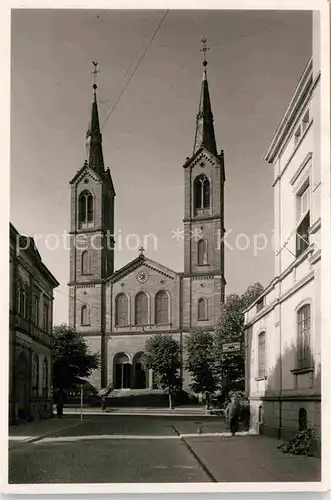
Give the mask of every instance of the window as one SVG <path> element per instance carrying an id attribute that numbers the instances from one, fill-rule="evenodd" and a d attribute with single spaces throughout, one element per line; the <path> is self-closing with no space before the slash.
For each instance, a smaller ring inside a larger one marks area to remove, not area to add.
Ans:
<path id="1" fill-rule="evenodd" d="M 141 292 L 137 294 L 135 304 L 135 321 L 136 325 L 144 325 L 148 324 L 148 298 L 146 294 L 143 292 Z"/>
<path id="2" fill-rule="evenodd" d="M 89 325 L 90 321 L 89 314 L 89 308 L 87 304 L 84 304 L 81 309 L 81 325 Z"/>
<path id="3" fill-rule="evenodd" d="M 26 317 L 27 317 L 27 299 L 28 295 L 27 290 L 27 285 L 20 280 L 18 281 L 17 294 L 17 311 L 21 316 Z"/>
<path id="4" fill-rule="evenodd" d="M 194 197 L 195 211 L 203 209 L 207 209 L 210 208 L 210 183 L 208 179 L 205 175 L 200 175 L 195 179 L 194 184 Z"/>
<path id="5" fill-rule="evenodd" d="M 258 337 L 258 376 L 260 377 L 264 377 L 265 375 L 265 359 L 266 355 L 265 346 L 265 332 L 261 332 Z"/>
<path id="6" fill-rule="evenodd" d="M 127 296 L 123 293 L 122 293 L 118 295 L 117 296 L 115 300 L 115 324 L 120 326 L 123 325 L 128 325 L 128 301 Z"/>
<path id="7" fill-rule="evenodd" d="M 198 301 L 198 320 L 207 320 L 207 300 L 204 298 L 200 298 Z"/>
<path id="8" fill-rule="evenodd" d="M 311 316 L 310 305 L 306 304 L 298 310 L 297 314 L 298 336 L 298 368 L 307 368 L 311 367 L 310 337 L 311 333 Z"/>
<path id="9" fill-rule="evenodd" d="M 39 322 L 39 296 L 35 294 L 34 294 L 32 298 L 31 311 L 31 321 L 34 325 L 38 326 Z"/>
<path id="10" fill-rule="evenodd" d="M 310 194 L 309 183 L 297 196 L 297 220 L 296 243 L 296 255 L 297 257 L 307 249 L 309 245 L 309 238 L 310 216 Z"/>
<path id="11" fill-rule="evenodd" d="M 48 332 L 49 330 L 49 302 L 45 300 L 43 306 L 43 328 L 45 332 Z"/>
<path id="12" fill-rule="evenodd" d="M 90 274 L 90 260 L 89 253 L 86 249 L 86 251 L 83 251 L 81 255 L 81 265 L 82 269 L 81 270 L 82 274 Z"/>
<path id="13" fill-rule="evenodd" d="M 93 222 L 93 195 L 88 191 L 84 191 L 80 194 L 79 199 L 79 223 Z"/>
<path id="14" fill-rule="evenodd" d="M 168 324 L 169 320 L 169 309 L 168 296 L 166 292 L 164 291 L 160 291 L 156 294 L 155 299 L 155 323 L 158 324 Z"/>
<path id="15" fill-rule="evenodd" d="M 207 263 L 207 243 L 205 240 L 201 239 L 200 239 L 197 244 L 198 250 L 198 264 L 199 266 L 208 264 Z"/>

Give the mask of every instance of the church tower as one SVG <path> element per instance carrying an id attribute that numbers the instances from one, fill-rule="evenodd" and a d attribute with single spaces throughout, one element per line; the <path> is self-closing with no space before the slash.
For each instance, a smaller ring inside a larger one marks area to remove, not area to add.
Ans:
<path id="1" fill-rule="evenodd" d="M 219 317 L 221 305 L 224 301 L 225 284 L 224 269 L 224 188 L 225 176 L 223 151 L 218 153 L 215 137 L 213 116 L 207 77 L 207 61 L 204 57 L 203 66 L 203 75 L 199 106 L 196 121 L 196 128 L 192 156 L 185 161 L 184 168 L 185 190 L 184 225 L 184 255 L 183 296 L 184 304 L 190 304 L 189 308 L 184 306 L 182 320 L 184 330 L 198 327 L 211 327 L 215 325 Z M 203 39 L 204 46 L 202 50 L 205 54 L 207 48 Z"/>
<path id="2" fill-rule="evenodd" d="M 106 351 L 106 333 L 105 329 L 106 321 L 105 288 L 104 280 L 114 273 L 114 206 L 115 192 L 109 168 L 105 169 L 102 146 L 102 136 L 100 128 L 97 99 L 97 86 L 94 82 L 93 89 L 93 98 L 90 123 L 86 135 L 86 158 L 83 165 L 70 182 L 71 194 L 71 207 L 70 230 L 71 239 L 70 252 L 69 313 L 69 323 L 72 328 L 82 334 L 92 352 L 100 354 L 102 367 L 99 373 L 94 371 L 92 385 L 104 387 L 106 383 L 107 358 Z M 95 67 L 94 74 L 98 73 L 94 62 Z"/>

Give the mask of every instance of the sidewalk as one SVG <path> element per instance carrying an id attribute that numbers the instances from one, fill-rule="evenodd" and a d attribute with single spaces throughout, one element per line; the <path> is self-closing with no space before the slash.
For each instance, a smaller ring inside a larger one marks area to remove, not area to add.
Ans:
<path id="1" fill-rule="evenodd" d="M 49 435 L 59 433 L 72 427 L 75 427 L 82 424 L 79 418 L 59 419 L 55 417 L 49 419 L 41 420 L 37 422 L 33 422 L 9 427 L 9 437 L 10 449 L 16 444 L 30 442 L 41 437 L 45 437 Z M 86 419 L 83 424 L 89 421 Z"/>
<path id="2" fill-rule="evenodd" d="M 256 482 L 317 481 L 321 481 L 321 461 L 317 458 L 284 454 L 276 448 L 279 442 L 275 439 L 259 436 L 247 436 L 243 437 L 238 435 L 234 437 L 187 437 L 183 439 L 200 462 L 210 472 L 217 482 Z"/>

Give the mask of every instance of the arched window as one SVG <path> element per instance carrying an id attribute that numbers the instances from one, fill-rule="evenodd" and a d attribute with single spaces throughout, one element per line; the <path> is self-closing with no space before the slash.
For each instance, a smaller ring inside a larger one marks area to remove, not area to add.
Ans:
<path id="1" fill-rule="evenodd" d="M 297 313 L 298 340 L 298 368 L 306 368 L 310 367 L 312 362 L 311 355 L 310 337 L 311 333 L 311 309 L 309 304 L 306 304 L 299 309 Z"/>
<path id="2" fill-rule="evenodd" d="M 307 412 L 305 408 L 300 408 L 299 411 L 299 431 L 303 431 L 307 429 Z"/>
<path id="3" fill-rule="evenodd" d="M 79 223 L 93 222 L 93 214 L 94 210 L 93 203 L 93 195 L 88 191 L 84 191 L 80 194 L 79 199 Z"/>
<path id="4" fill-rule="evenodd" d="M 264 377 L 265 375 L 265 359 L 266 355 L 265 344 L 265 332 L 261 332 L 258 337 L 258 376 L 260 377 Z"/>
<path id="5" fill-rule="evenodd" d="M 204 239 L 200 239 L 197 244 L 198 252 L 198 264 L 199 266 L 204 265 L 206 265 L 208 261 L 207 256 L 207 243 Z"/>
<path id="6" fill-rule="evenodd" d="M 164 291 L 160 291 L 156 294 L 155 299 L 155 323 L 158 324 L 168 324 L 169 322 L 169 307 L 168 294 Z"/>
<path id="7" fill-rule="evenodd" d="M 47 358 L 44 358 L 43 367 L 43 387 L 44 395 L 46 396 L 48 393 L 48 382 L 49 384 L 48 375 L 48 362 Z"/>
<path id="8" fill-rule="evenodd" d="M 89 325 L 89 308 L 87 304 L 84 304 L 81 309 L 81 325 Z"/>
<path id="9" fill-rule="evenodd" d="M 138 325 L 144 325 L 148 324 L 148 299 L 147 295 L 143 292 L 141 292 L 136 295 L 135 306 L 135 324 Z"/>
<path id="10" fill-rule="evenodd" d="M 128 325 L 128 301 L 127 296 L 123 293 L 121 293 L 116 297 L 115 302 L 115 324 L 118 325 Z"/>
<path id="11" fill-rule="evenodd" d="M 81 270 L 82 274 L 90 274 L 90 259 L 89 252 L 86 250 L 82 252 L 81 257 Z"/>
<path id="12" fill-rule="evenodd" d="M 210 183 L 208 179 L 205 175 L 199 175 L 194 182 L 194 197 L 195 211 L 203 209 L 208 209 L 210 206 Z"/>
<path id="13" fill-rule="evenodd" d="M 207 300 L 204 298 L 200 298 L 198 301 L 198 320 L 207 320 Z"/>

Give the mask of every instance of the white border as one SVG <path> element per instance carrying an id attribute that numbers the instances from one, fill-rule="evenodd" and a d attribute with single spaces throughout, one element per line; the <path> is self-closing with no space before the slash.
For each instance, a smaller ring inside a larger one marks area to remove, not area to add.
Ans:
<path id="1" fill-rule="evenodd" d="M 61 0 L 25 1 L 1 1 L 0 10 L 1 43 L 0 48 L 2 72 L 0 82 L 1 121 L 2 127 L 0 137 L 2 193 L 1 197 L 0 242 L 1 262 L 6 264 L 0 266 L 0 285 L 3 290 L 0 313 L 2 342 L 7 348 L 1 364 L 1 375 L 2 392 L 5 400 L 0 413 L 2 428 L 2 492 L 7 493 L 41 494 L 98 493 L 177 493 L 238 492 L 282 492 L 327 491 L 329 482 L 325 473 L 331 464 L 330 457 L 331 447 L 328 429 L 327 410 L 331 409 L 327 371 L 330 367 L 329 357 L 330 349 L 331 315 L 331 244 L 330 169 L 330 84 L 329 3 L 325 0 L 210 0 L 201 3 L 196 0 L 172 0 L 165 3 L 155 0 L 132 1 L 134 0 L 118 1 L 94 0 L 95 1 L 77 0 L 65 1 Z M 321 10 L 321 37 L 323 53 L 321 59 L 321 78 L 322 100 L 321 114 L 322 126 L 322 237 L 322 335 L 322 399 L 323 403 L 322 420 L 323 445 L 322 454 L 322 483 L 316 483 L 202 483 L 148 484 L 144 483 L 116 484 L 68 484 L 8 485 L 8 468 L 8 372 L 9 368 L 8 357 L 9 335 L 8 312 L 9 308 L 8 293 L 9 282 L 8 277 L 9 221 L 9 153 L 10 93 L 10 8 L 23 8 L 99 9 L 113 8 L 130 9 L 145 8 L 158 9 L 213 9 L 246 10 Z"/>

